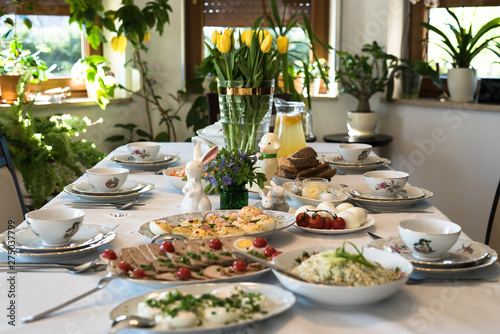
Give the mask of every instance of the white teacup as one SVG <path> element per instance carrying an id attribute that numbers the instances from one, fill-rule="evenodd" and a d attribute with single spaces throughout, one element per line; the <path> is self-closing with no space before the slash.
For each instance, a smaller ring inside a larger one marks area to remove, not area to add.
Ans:
<path id="1" fill-rule="evenodd" d="M 152 161 L 157 157 L 161 147 L 161 144 L 156 142 L 133 142 L 126 145 L 129 152 L 136 161 Z"/>
<path id="2" fill-rule="evenodd" d="M 371 171 L 364 173 L 365 182 L 375 195 L 379 197 L 389 198 L 393 198 L 397 196 L 404 188 L 409 178 L 409 174 L 405 172 L 400 171 L 386 170 L 379 170 L 377 171 Z"/>
<path id="3" fill-rule="evenodd" d="M 102 192 L 111 192 L 118 191 L 122 187 L 129 175 L 129 170 L 124 168 L 92 168 L 87 170 L 86 173 L 87 177 L 96 190 Z"/>
<path id="4" fill-rule="evenodd" d="M 364 161 L 369 155 L 372 149 L 372 145 L 366 144 L 360 144 L 352 143 L 350 144 L 340 144 L 338 147 L 338 152 L 346 162 L 351 163 L 359 163 Z"/>
<path id="5" fill-rule="evenodd" d="M 80 227 L 83 221 L 85 213 L 83 210 L 71 208 L 58 208 L 56 209 L 43 209 L 31 211 L 26 213 L 25 217 L 28 224 L 37 237 L 42 241 L 42 244 L 49 247 L 62 246 L 69 244 L 72 238 L 76 233 Z"/>

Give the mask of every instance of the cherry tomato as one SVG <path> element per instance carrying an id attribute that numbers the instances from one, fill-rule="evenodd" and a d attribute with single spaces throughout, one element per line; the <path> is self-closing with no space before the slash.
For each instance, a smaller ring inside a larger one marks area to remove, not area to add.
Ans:
<path id="1" fill-rule="evenodd" d="M 219 250 L 222 249 L 222 244 L 220 240 L 218 239 L 211 239 L 209 243 L 209 247 L 215 250 Z"/>
<path id="2" fill-rule="evenodd" d="M 191 273 L 190 269 L 184 267 L 180 267 L 177 272 L 177 276 L 182 279 L 187 279 L 191 278 Z"/>
<path id="3" fill-rule="evenodd" d="M 166 252 L 172 253 L 176 251 L 175 250 L 173 244 L 171 242 L 165 241 L 160 245 L 160 249 Z"/>
<path id="4" fill-rule="evenodd" d="M 314 213 L 311 217 L 308 227 L 318 229 L 322 229 L 324 225 L 324 218 L 320 215 L 316 213 Z"/>
<path id="5" fill-rule="evenodd" d="M 261 237 L 257 237 L 253 242 L 253 246 L 258 248 L 262 248 L 267 246 L 267 240 Z"/>
<path id="6" fill-rule="evenodd" d="M 324 217 L 324 222 L 323 229 L 332 229 L 333 223 L 333 219 L 330 217 Z"/>
<path id="7" fill-rule="evenodd" d="M 269 246 L 265 248 L 263 252 L 266 257 L 271 257 L 275 252 L 276 254 L 276 249 L 273 247 Z"/>
<path id="8" fill-rule="evenodd" d="M 117 255 L 116 254 L 113 250 L 107 249 L 101 254 L 102 257 L 106 259 L 113 260 L 117 259 Z"/>
<path id="9" fill-rule="evenodd" d="M 345 229 L 346 225 L 344 218 L 338 217 L 337 218 L 333 220 L 332 227 L 334 229 Z"/>
<path id="10" fill-rule="evenodd" d="M 283 253 L 280 251 L 275 252 L 272 256 L 272 260 L 273 259 L 277 256 Z"/>
<path id="11" fill-rule="evenodd" d="M 137 268 L 133 270 L 132 275 L 137 278 L 142 278 L 146 276 L 146 275 L 143 269 L 139 268 Z"/>
<path id="12" fill-rule="evenodd" d="M 119 265 L 118 266 L 119 269 L 125 272 L 128 272 L 132 270 L 132 268 L 130 264 L 124 261 L 121 261 Z"/>
<path id="13" fill-rule="evenodd" d="M 301 227 L 308 227 L 309 223 L 311 217 L 307 213 L 303 212 L 297 215 L 296 220 L 297 225 Z"/>
<path id="14" fill-rule="evenodd" d="M 243 261 L 239 260 L 234 262 L 232 266 L 234 270 L 239 271 L 245 271 L 246 269 L 246 263 Z"/>

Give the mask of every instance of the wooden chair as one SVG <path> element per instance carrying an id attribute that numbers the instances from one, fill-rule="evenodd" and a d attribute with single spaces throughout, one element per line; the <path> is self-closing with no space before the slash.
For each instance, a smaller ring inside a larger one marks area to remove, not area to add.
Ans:
<path id="1" fill-rule="evenodd" d="M 8 150 L 6 141 L 0 128 L 0 232 L 2 232 L 17 226 L 24 221 L 26 210 L 20 188 L 15 174 L 15 170 L 10 156 Z"/>
<path id="2" fill-rule="evenodd" d="M 500 251 L 500 211 L 499 207 L 500 195 L 500 180 L 496 192 L 493 202 L 489 220 L 486 234 L 485 243 L 498 252 Z"/>

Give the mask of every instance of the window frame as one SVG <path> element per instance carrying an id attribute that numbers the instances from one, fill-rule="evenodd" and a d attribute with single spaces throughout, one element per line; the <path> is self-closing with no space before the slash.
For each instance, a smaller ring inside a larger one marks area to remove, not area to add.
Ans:
<path id="1" fill-rule="evenodd" d="M 427 61 L 427 54 L 425 50 L 425 43 L 420 42 L 426 38 L 426 29 L 420 25 L 420 22 L 428 22 L 429 18 L 429 8 L 424 5 L 424 1 L 420 1 L 416 4 L 411 6 L 410 21 L 410 28 L 408 41 L 409 59 L 412 63 L 417 60 L 423 60 Z M 470 7 L 493 6 L 500 6 L 500 0 L 441 0 L 439 7 Z M 422 81 L 419 97 L 427 97 L 436 98 L 442 95 L 442 92 L 447 90 L 447 82 L 446 78 L 442 78 L 443 86 L 441 89 L 434 85 L 431 79 L 425 76 Z"/>

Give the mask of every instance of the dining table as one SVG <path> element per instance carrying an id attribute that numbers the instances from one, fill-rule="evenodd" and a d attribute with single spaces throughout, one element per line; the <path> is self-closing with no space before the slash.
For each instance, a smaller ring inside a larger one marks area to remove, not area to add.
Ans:
<path id="1" fill-rule="evenodd" d="M 500 282 L 496 281 L 469 281 L 450 278 L 416 284 L 407 284 L 390 297 L 374 305 L 351 309 L 334 309 L 317 305 L 298 295 L 295 304 L 288 310 L 271 318 L 237 330 L 241 333 L 350 333 L 498 333 L 500 329 L 499 313 L 500 309 Z M 16 271 L 16 267 L 25 262 L 35 262 L 40 260 L 23 257 L 10 256 L 2 251 L 0 255 L 0 262 L 13 264 L 10 270 L 0 272 L 0 307 L 1 311 L 0 333 L 38 333 L 48 334 L 107 333 L 111 328 L 110 311 L 124 301 L 155 290 L 123 279 L 114 279 L 104 288 L 37 321 L 25 323 L 20 319 L 33 315 L 64 302 L 88 290 L 95 288 L 105 271 L 72 274 L 62 270 L 50 269 L 32 272 Z M 60 263 L 83 263 L 97 258 L 106 248 L 118 251 L 122 248 L 151 242 L 151 238 L 140 233 L 140 226 L 155 219 L 182 213 L 181 204 L 184 194 L 178 189 L 174 188 L 163 174 L 155 174 L 152 169 L 131 169 L 128 179 L 154 184 L 154 189 L 139 196 L 139 203 L 144 205 L 133 207 L 127 210 L 118 210 L 113 207 L 85 208 L 84 224 L 94 224 L 115 230 L 116 239 L 82 256 L 54 259 Z M 369 213 L 374 219 L 374 224 L 366 229 L 344 234 L 320 234 L 307 232 L 293 225 L 272 235 L 268 243 L 282 252 L 317 245 L 340 247 L 346 239 L 358 246 L 366 247 L 373 239 L 365 232 L 371 232 L 383 238 L 398 236 L 398 222 L 408 218 L 450 219 L 434 205 L 432 196 L 407 210 L 429 210 L 433 213 L 409 212 Z M 175 155 L 181 158 L 167 167 L 184 165 L 193 158 L 193 144 L 189 142 L 162 143 L 160 153 Z M 352 186 L 365 184 L 363 173 L 336 174 L 330 181 L 330 186 L 338 191 L 342 190 L 341 184 Z M 498 262 L 484 268 L 475 270 L 460 277 L 471 277 L 497 279 L 500 275 L 500 267 Z M 76 196 L 64 190 L 47 203 L 43 208 L 64 208 L 66 203 L 82 201 Z M 98 163 L 96 167 L 121 167 L 112 157 L 128 154 L 126 146 L 120 146 Z M 307 143 L 320 154 L 326 155 L 337 154 L 338 143 Z M 277 286 L 282 286 L 271 270 L 253 278 L 255 282 Z M 219 198 L 217 194 L 209 196 L 213 209 L 219 209 Z M 251 192 L 248 205 L 254 205 L 261 200 Z M 290 206 L 289 212 L 294 213 L 298 206 L 287 199 Z M 119 333 L 138 333 L 140 329 L 124 329 Z M 87 181 L 84 173 L 76 182 Z M 409 183 L 413 183 L 410 174 Z M 463 231 L 461 237 L 467 237 Z"/>

